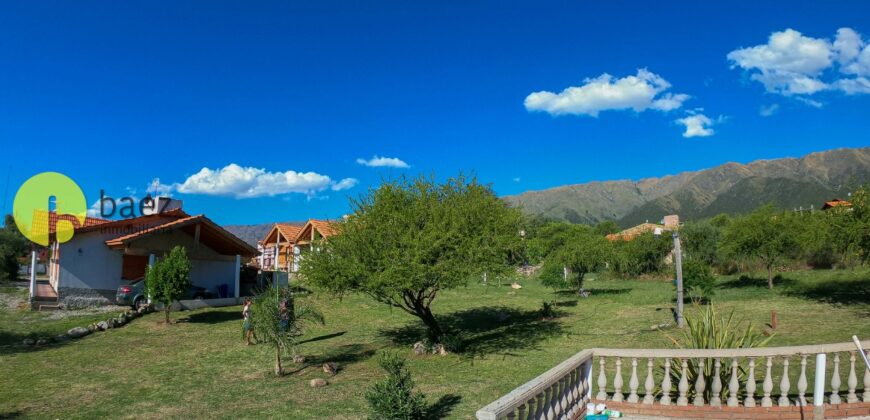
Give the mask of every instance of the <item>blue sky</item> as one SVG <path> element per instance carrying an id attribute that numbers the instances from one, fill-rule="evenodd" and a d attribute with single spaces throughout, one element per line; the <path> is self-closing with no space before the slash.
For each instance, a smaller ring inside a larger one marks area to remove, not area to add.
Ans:
<path id="1" fill-rule="evenodd" d="M 82 186 L 90 203 L 104 190 L 111 195 L 143 194 L 155 178 L 193 213 L 204 213 L 223 224 L 336 217 L 347 211 L 347 196 L 359 194 L 386 177 L 434 173 L 439 178 L 471 171 L 502 195 L 586 181 L 650 177 L 705 168 L 728 162 L 802 155 L 823 149 L 870 146 L 870 47 L 870 3 L 859 1 L 821 2 L 549 2 L 273 2 L 20 2 L 6 2 L 0 20 L 0 174 L 4 179 L 3 209 L 9 213 L 14 192 L 25 179 L 44 170 L 66 173 Z M 396 159 L 364 164 L 376 156 Z"/>

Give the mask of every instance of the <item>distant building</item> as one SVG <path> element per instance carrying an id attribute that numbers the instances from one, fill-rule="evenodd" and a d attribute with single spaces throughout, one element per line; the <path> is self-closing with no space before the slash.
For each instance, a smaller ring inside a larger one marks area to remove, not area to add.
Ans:
<path id="1" fill-rule="evenodd" d="M 666 231 L 672 231 L 678 229 L 680 224 L 678 215 L 666 215 L 663 219 L 661 224 L 658 224 L 646 222 L 636 226 L 629 228 L 617 233 L 607 235 L 607 239 L 612 241 L 621 240 L 629 241 L 632 240 L 639 235 L 646 233 L 651 233 L 659 235 Z"/>
<path id="2" fill-rule="evenodd" d="M 837 198 L 834 199 L 826 202 L 822 205 L 822 210 L 828 210 L 834 208 L 852 208 L 852 203 L 848 201 Z"/>

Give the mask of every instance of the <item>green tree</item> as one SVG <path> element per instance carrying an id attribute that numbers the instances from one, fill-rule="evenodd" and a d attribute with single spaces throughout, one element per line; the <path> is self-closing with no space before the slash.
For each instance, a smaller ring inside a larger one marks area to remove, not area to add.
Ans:
<path id="1" fill-rule="evenodd" d="M 161 260 L 156 262 L 147 268 L 145 277 L 147 293 L 150 299 L 164 305 L 165 321 L 168 325 L 170 321 L 169 317 L 172 303 L 184 297 L 191 284 L 190 279 L 191 264 L 183 246 L 176 246 Z"/>
<path id="2" fill-rule="evenodd" d="M 324 320 L 322 314 L 310 307 L 296 304 L 292 291 L 288 288 L 283 288 L 278 292 L 268 289 L 257 294 L 252 301 L 251 316 L 251 321 L 258 341 L 275 347 L 275 374 L 280 377 L 283 373 L 282 360 L 281 356 L 289 351 L 295 355 L 299 337 L 303 334 L 307 325 L 312 322 L 323 324 Z"/>
<path id="3" fill-rule="evenodd" d="M 705 298 L 709 300 L 715 295 L 715 277 L 709 265 L 701 259 L 687 259 L 683 265 L 683 271 L 684 285 L 689 295 L 693 302 L 698 303 Z"/>
<path id="4" fill-rule="evenodd" d="M 379 366 L 387 372 L 387 377 L 382 381 L 376 383 L 364 394 L 371 411 L 369 417 L 373 420 L 417 420 L 427 418 L 425 395 L 413 391 L 414 383 L 410 372 L 406 365 L 406 360 L 397 354 L 384 352 L 379 359 Z"/>
<path id="5" fill-rule="evenodd" d="M 598 223 L 593 229 L 594 233 L 601 236 L 605 236 L 611 234 L 620 232 L 621 230 L 615 221 L 610 220 L 606 220 Z"/>
<path id="6" fill-rule="evenodd" d="M 537 262 L 542 261 L 549 255 L 565 246 L 572 238 L 579 234 L 589 232 L 590 228 L 585 225 L 573 224 L 560 221 L 550 221 L 538 227 L 529 235 L 528 242 L 529 254 L 532 259 Z"/>
<path id="7" fill-rule="evenodd" d="M 717 253 L 721 236 L 721 232 L 720 228 L 708 221 L 697 221 L 695 222 L 686 222 L 680 229 L 680 233 L 686 256 L 690 259 L 697 259 L 708 265 L 714 264 L 717 260 Z"/>
<path id="8" fill-rule="evenodd" d="M 493 277 L 513 272 L 512 265 L 522 246 L 520 239 L 521 217 L 519 210 L 509 208 L 488 187 L 460 175 L 439 185 L 431 178 L 402 179 L 386 182 L 357 199 L 351 200 L 352 214 L 337 225 L 339 233 L 323 243 L 320 252 L 311 252 L 302 259 L 299 278 L 315 287 L 338 294 L 353 291 L 366 294 L 378 301 L 400 309 L 420 319 L 427 328 L 430 341 L 439 343 L 443 332 L 430 307 L 440 291 L 465 285 L 470 278 L 479 278 L 484 272 Z"/>
<path id="9" fill-rule="evenodd" d="M 659 272 L 663 267 L 665 258 L 672 249 L 672 240 L 668 237 L 659 237 L 650 232 L 638 235 L 630 240 L 618 240 L 612 243 L 613 250 L 610 262 L 612 271 L 623 277 L 635 276 Z"/>
<path id="10" fill-rule="evenodd" d="M 730 255 L 752 258 L 758 258 L 765 266 L 767 273 L 768 288 L 773 289 L 773 274 L 776 264 L 787 256 L 792 255 L 800 249 L 797 241 L 795 225 L 798 221 L 794 220 L 795 216 L 788 212 L 777 211 L 772 205 L 766 205 L 745 216 L 735 219 L 725 227 L 722 240 L 723 249 Z"/>
<path id="11" fill-rule="evenodd" d="M 27 254 L 30 249 L 30 244 L 21 234 L 17 228 L 11 215 L 7 215 L 5 219 L 5 225 L 0 231 L 0 280 L 6 279 L 11 281 L 17 279 L 18 274 L 20 267 L 19 258 Z"/>
<path id="12" fill-rule="evenodd" d="M 586 274 L 597 271 L 604 267 L 610 255 L 611 244 L 605 237 L 582 230 L 576 230 L 562 246 L 549 254 L 545 261 L 546 269 L 542 270 L 541 277 L 542 283 L 550 287 L 557 288 L 568 286 L 575 290 L 579 295 L 583 295 L 583 282 Z M 561 267 L 567 268 L 569 272 L 569 277 L 567 285 Z"/>

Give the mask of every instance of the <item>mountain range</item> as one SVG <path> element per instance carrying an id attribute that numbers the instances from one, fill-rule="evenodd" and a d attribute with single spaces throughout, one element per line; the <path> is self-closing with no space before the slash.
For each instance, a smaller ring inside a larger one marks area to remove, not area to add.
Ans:
<path id="1" fill-rule="evenodd" d="M 682 220 L 710 217 L 720 213 L 738 214 L 750 211 L 762 205 L 771 203 L 781 208 L 818 207 L 825 201 L 835 197 L 846 198 L 849 192 L 859 185 L 870 181 L 870 147 L 863 148 L 839 149 L 813 153 L 800 158 L 786 158 L 755 161 L 747 164 L 727 163 L 713 168 L 639 180 L 598 181 L 527 192 L 504 197 L 507 202 L 522 209 L 527 213 L 545 218 L 579 223 L 594 224 L 604 220 L 614 220 L 621 226 L 626 227 L 649 221 L 657 222 L 666 214 L 679 214 Z"/>

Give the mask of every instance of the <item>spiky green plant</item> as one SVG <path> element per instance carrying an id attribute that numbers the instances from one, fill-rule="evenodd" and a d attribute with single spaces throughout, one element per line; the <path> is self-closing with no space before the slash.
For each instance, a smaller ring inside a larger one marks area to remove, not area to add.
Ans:
<path id="1" fill-rule="evenodd" d="M 251 314 L 252 321 L 258 342 L 264 342 L 275 346 L 276 354 L 275 374 L 281 376 L 283 372 L 281 358 L 282 353 L 290 352 L 295 355 L 298 338 L 303 334 L 305 326 L 312 321 L 323 325 L 324 321 L 322 314 L 312 308 L 296 304 L 292 292 L 286 288 L 280 290 L 277 295 L 273 290 L 265 290 L 254 297 Z M 287 300 L 288 316 L 286 327 L 281 324 L 280 305 L 281 300 Z"/>
<path id="2" fill-rule="evenodd" d="M 685 314 L 686 327 L 675 336 L 665 333 L 672 342 L 675 348 L 684 349 L 727 349 L 765 347 L 774 334 L 765 337 L 754 329 L 751 323 L 735 319 L 733 310 L 726 315 L 720 315 L 713 304 L 703 306 L 695 303 L 692 311 Z M 712 395 L 711 386 L 716 361 L 712 358 L 704 359 L 704 368 L 703 373 L 706 385 L 704 398 L 709 401 Z M 687 364 L 687 378 L 690 385 L 689 397 L 694 397 L 694 384 L 698 378 L 699 364 L 699 359 L 688 359 Z M 730 362 L 720 359 L 721 367 L 720 377 L 723 385 L 729 383 L 731 377 Z M 680 364 L 675 364 L 671 371 L 671 380 L 673 384 L 678 384 L 680 379 Z M 738 370 L 738 382 L 744 383 L 746 374 L 742 366 Z M 727 387 L 723 386 L 722 393 Z"/>

